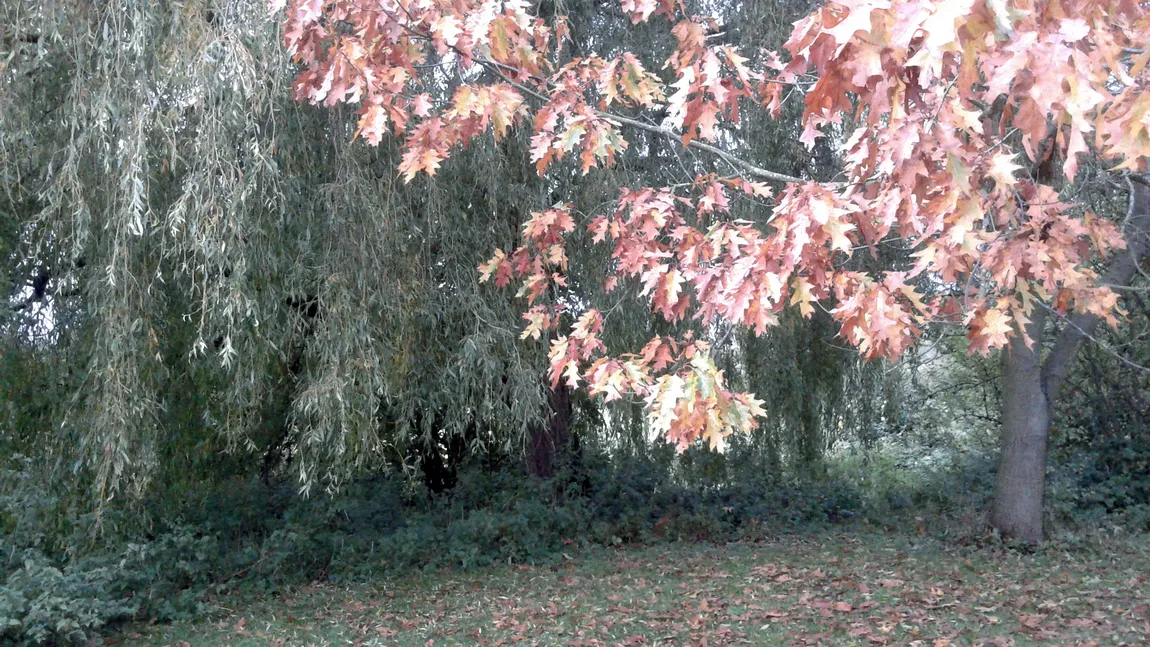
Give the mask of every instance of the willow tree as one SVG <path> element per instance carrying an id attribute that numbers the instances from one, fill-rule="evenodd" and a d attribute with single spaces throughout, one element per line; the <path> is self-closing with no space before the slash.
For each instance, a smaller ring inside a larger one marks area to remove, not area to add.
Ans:
<path id="1" fill-rule="evenodd" d="M 0 111 L 7 308 L 4 315 L 5 350 L 35 361 L 53 393 L 29 439 L 55 451 L 69 471 L 75 450 L 100 499 L 145 488 L 161 465 L 198 463 L 226 451 L 299 478 L 302 486 L 334 485 L 357 469 L 414 460 L 409 449 L 470 432 L 468 443 L 513 447 L 546 418 L 545 356 L 517 343 L 516 314 L 506 297 L 476 283 L 473 270 L 490 247 L 510 244 L 520 219 L 539 199 L 541 182 L 506 163 L 508 145 L 475 146 L 468 154 L 471 163 L 413 190 L 396 184 L 397 148 L 348 144 L 355 123 L 344 116 L 296 105 L 288 95 L 292 71 L 263 2 L 236 0 L 225 2 L 4 2 L 0 7 L 3 28 Z M 204 476 L 169 468 L 164 479 Z"/>
<path id="2" fill-rule="evenodd" d="M 400 465 L 423 469 L 433 488 L 448 487 L 457 459 L 474 448 L 528 455 L 529 469 L 548 474 L 573 422 L 572 391 L 549 382 L 546 347 L 521 342 L 521 300 L 479 281 L 475 269 L 496 249 L 520 246 L 533 214 L 564 200 L 586 222 L 629 185 L 691 184 L 712 159 L 687 153 L 663 130 L 638 130 L 616 164 L 588 183 L 576 163 L 542 177 L 520 161 L 532 153 L 532 132 L 522 128 L 475 140 L 434 177 L 397 175 L 406 151 L 395 138 L 380 142 L 353 108 L 302 106 L 291 97 L 299 66 L 283 51 L 279 21 L 259 0 L 134 1 L 30 3 L 4 0 L 0 113 L 4 192 L 0 204 L 8 308 L 3 315 L 5 430 L 21 429 L 22 449 L 42 452 L 68 484 L 77 467 L 99 500 L 156 487 L 180 488 L 237 473 L 296 478 L 303 488 L 334 487 L 361 470 Z M 535 298 L 572 316 L 598 308 L 615 324 L 602 338 L 621 353 L 653 336 L 707 338 L 727 352 L 732 374 L 764 388 L 780 361 L 797 381 L 776 385 L 778 399 L 804 400 L 794 389 L 820 383 L 819 413 L 801 407 L 768 427 L 768 440 L 787 457 L 811 456 L 846 408 L 855 358 L 837 351 L 811 362 L 781 348 L 822 350 L 822 332 L 800 325 L 776 341 L 715 334 L 708 321 L 666 321 L 652 315 L 634 284 L 606 291 L 600 279 L 610 253 L 591 244 L 573 247 L 566 286 L 551 285 Z M 676 50 L 676 38 L 658 25 L 634 27 L 589 2 L 540 3 L 539 14 L 565 23 L 569 55 L 628 50 L 659 59 Z M 831 178 L 839 162 L 831 145 L 799 146 L 797 121 L 763 119 L 729 146 L 748 155 L 785 159 L 787 172 Z M 711 39 L 733 47 L 783 41 L 792 21 L 810 8 L 804 1 L 725 5 Z M 492 70 L 450 73 L 450 52 L 428 63 L 419 101 L 441 106 L 466 79 L 496 80 Z M 604 443 L 617 443 L 616 431 L 646 443 L 649 427 L 628 402 L 615 408 Z M 740 216 L 765 224 L 769 214 L 751 202 L 732 206 Z"/>

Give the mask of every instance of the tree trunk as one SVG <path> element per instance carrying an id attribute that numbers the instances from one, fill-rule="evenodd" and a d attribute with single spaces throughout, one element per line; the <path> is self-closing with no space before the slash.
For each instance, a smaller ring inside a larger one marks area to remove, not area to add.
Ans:
<path id="1" fill-rule="evenodd" d="M 1065 319 L 1065 326 L 1043 363 L 1041 355 L 1043 324 L 1049 311 L 1048 306 L 1040 303 L 1035 309 L 1028 332 L 1034 343 L 1031 349 L 1019 338 L 1012 339 L 1004 353 L 1001 454 L 990 524 L 1007 536 L 1033 543 L 1043 540 L 1043 509 L 1046 451 L 1053 413 L 1053 404 L 1057 401 L 1064 381 L 1075 361 L 1082 343 L 1091 336 L 1099 321 L 1099 317 L 1086 313 L 1077 313 Z M 1133 178 L 1130 184 L 1130 202 L 1123 230 L 1127 248 L 1117 255 L 1099 282 L 1104 285 L 1127 286 L 1139 270 L 1138 264 L 1150 253 L 1150 186 L 1144 178 Z"/>
<path id="2" fill-rule="evenodd" d="M 1002 444 L 991 523 L 1005 535 L 1028 542 L 1039 543 L 1043 537 L 1043 508 L 1046 450 L 1051 418 L 1049 402 L 1042 383 L 1041 350 L 1041 334 L 1045 311 L 1036 310 L 1027 332 L 1035 342 L 1028 348 L 1022 337 L 1015 337 L 1003 352 Z"/>
<path id="3" fill-rule="evenodd" d="M 554 474 L 556 453 L 567 445 L 570 434 L 570 425 L 574 414 L 567 385 L 561 382 L 557 387 L 548 391 L 548 421 L 531 431 L 527 455 L 528 469 L 533 476 L 547 478 Z"/>

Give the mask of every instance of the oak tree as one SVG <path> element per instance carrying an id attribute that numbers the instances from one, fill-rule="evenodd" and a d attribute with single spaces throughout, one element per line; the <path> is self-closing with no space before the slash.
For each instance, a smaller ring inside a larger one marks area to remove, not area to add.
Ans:
<path id="1" fill-rule="evenodd" d="M 531 129 L 530 161 L 539 174 L 585 174 L 612 165 L 639 132 L 665 137 L 714 161 L 710 171 L 678 185 L 627 187 L 609 209 L 588 215 L 592 238 L 611 249 L 604 290 L 636 280 L 654 313 L 669 321 L 731 322 L 761 333 L 789 306 L 806 315 L 825 308 L 839 324 L 840 336 L 868 358 L 897 358 L 910 350 L 928 325 L 964 326 L 972 353 L 1004 348 L 1003 452 L 992 522 L 1004 532 L 1031 541 L 1042 536 L 1042 490 L 1050 409 L 1078 347 L 1098 322 L 1116 323 L 1122 312 L 1113 286 L 1130 280 L 1145 249 L 1150 207 L 1143 173 L 1150 150 L 1150 99 L 1147 95 L 1150 23 L 1145 4 L 1134 0 L 834 0 L 797 22 L 781 53 L 727 44 L 721 11 L 679 0 L 627 0 L 600 8 L 607 20 L 657 24 L 674 39 L 663 59 L 619 47 L 575 54 L 567 48 L 567 25 L 560 11 L 544 16 L 525 0 L 271 0 L 270 10 L 283 13 L 285 45 L 301 69 L 293 85 L 296 99 L 321 105 L 358 105 L 358 137 L 373 145 L 393 136 L 404 142 L 398 170 L 405 180 L 438 172 L 452 154 L 479 137 L 504 138 L 513 127 Z M 764 405 L 751 394 L 731 391 L 712 358 L 709 336 L 658 336 L 627 354 L 608 354 L 601 337 L 610 317 L 576 299 L 545 298 L 568 285 L 568 238 L 582 216 L 563 201 L 531 214 L 516 250 L 497 250 L 480 268 L 481 280 L 516 286 L 526 306 L 523 336 L 550 340 L 550 379 L 613 400 L 632 393 L 646 400 L 651 427 L 682 447 L 699 439 L 717 447 L 730 433 L 752 429 Z M 788 102 L 803 102 L 794 137 L 809 147 L 826 138 L 840 151 L 841 169 L 831 180 L 779 173 L 741 149 L 749 113 L 766 111 L 778 118 Z M 1065 196 L 1090 167 L 1103 177 L 1127 178 L 1132 196 L 1128 217 L 1119 225 L 1086 211 Z M 914 261 L 893 269 L 866 270 L 851 261 L 886 247 L 904 249 Z M 1060 338 L 1043 360 L 1042 331 L 1050 319 L 1065 321 Z M 763 217 L 753 222 L 730 215 L 736 201 L 760 205 Z"/>

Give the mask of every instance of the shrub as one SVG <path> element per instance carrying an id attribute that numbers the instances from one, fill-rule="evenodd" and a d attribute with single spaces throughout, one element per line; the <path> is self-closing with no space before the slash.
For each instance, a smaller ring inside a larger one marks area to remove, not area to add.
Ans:
<path id="1" fill-rule="evenodd" d="M 31 549 L 23 555 L 23 565 L 8 575 L 0 595 L 0 627 L 4 628 L 4 635 L 22 644 L 39 644 L 53 639 L 84 640 L 93 632 L 113 622 L 133 617 L 139 609 L 139 600 L 116 594 L 137 576 L 121 566 L 106 560 L 88 559 L 59 570 L 47 557 Z"/>
<path id="2" fill-rule="evenodd" d="M 1057 464 L 1052 471 L 1050 489 L 1053 512 L 1057 521 L 1076 528 L 1120 527 L 1132 531 L 1150 531 L 1150 434 L 1143 430 L 1123 436 L 1101 437 L 1090 447 L 1080 447 Z"/>

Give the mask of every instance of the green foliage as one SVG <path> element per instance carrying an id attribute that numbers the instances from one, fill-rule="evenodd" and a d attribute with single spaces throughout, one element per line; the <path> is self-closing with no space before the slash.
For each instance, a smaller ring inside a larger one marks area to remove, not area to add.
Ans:
<path id="1" fill-rule="evenodd" d="M 115 551 L 96 552 L 73 559 L 51 556 L 35 548 L 21 547 L 12 535 L 0 542 L 4 557 L 1 573 L 6 578 L 0 603 L 0 623 L 6 635 L 21 643 L 39 644 L 47 642 L 84 640 L 108 625 L 136 617 L 148 617 L 166 620 L 187 618 L 204 612 L 203 598 L 211 589 L 214 561 L 218 545 L 213 539 L 177 529 L 147 543 L 129 543 Z"/>
<path id="2" fill-rule="evenodd" d="M 595 450 L 569 457 L 553 479 L 530 479 L 518 465 L 471 461 L 461 468 L 455 488 L 437 496 L 401 473 L 357 480 L 332 497 L 300 498 L 292 486 L 265 484 L 254 478 L 216 485 L 194 497 L 144 500 L 144 512 L 153 520 L 149 530 L 130 529 L 76 555 L 61 549 L 89 531 L 91 520 L 56 529 L 66 536 L 53 538 L 48 527 L 5 535 L 3 575 L 7 580 L 5 615 L 11 637 L 31 643 L 79 638 L 127 618 L 177 619 L 204 613 L 212 596 L 225 591 L 266 592 L 315 580 L 356 580 L 423 569 L 467 569 L 501 563 L 546 563 L 590 543 L 608 545 L 676 540 L 717 540 L 811 527 L 862 517 L 865 503 L 849 484 L 768 477 L 746 479 L 747 467 L 735 453 L 724 457 L 697 450 L 680 460 L 671 452 L 615 460 Z M 5 496 L 4 523 L 28 529 L 36 506 L 20 507 L 21 502 L 35 501 L 37 486 L 27 478 Z M 110 508 L 101 523 L 114 524 L 120 514 Z M 51 497 L 42 498 L 40 513 L 52 506 Z M 34 546 L 56 546 L 51 554 Z"/>
<path id="3" fill-rule="evenodd" d="M 9 575 L 0 594 L 0 627 L 4 628 L 4 635 L 15 636 L 19 642 L 42 643 L 51 639 L 82 640 L 91 632 L 111 622 L 132 617 L 139 609 L 139 603 L 116 594 L 131 581 L 130 574 L 114 565 L 83 562 L 60 569 L 41 554 L 30 551 L 23 555 L 23 565 Z"/>
<path id="4" fill-rule="evenodd" d="M 653 335 L 692 330 L 711 339 L 731 381 L 768 401 L 768 416 L 753 436 L 732 438 L 725 455 L 694 448 L 682 454 L 649 436 L 636 402 L 603 405 L 578 397 L 571 429 L 580 440 L 547 481 L 525 475 L 522 442 L 548 420 L 545 344 L 519 341 L 519 303 L 476 280 L 475 267 L 497 247 L 513 248 L 526 215 L 568 197 L 580 219 L 601 213 L 622 187 L 681 183 L 708 169 L 663 136 L 638 133 L 617 167 L 588 181 L 571 172 L 541 180 L 521 163 L 529 156 L 529 132 L 474 143 L 433 179 L 396 180 L 397 149 L 347 144 L 354 120 L 347 114 L 297 105 L 287 86 L 293 72 L 263 0 L 42 3 L 0 0 L 0 186 L 0 628 L 16 643 L 74 642 L 129 618 L 175 619 L 204 614 L 222 591 L 263 592 L 314 580 L 355 580 L 420 570 L 550 562 L 582 546 L 753 537 L 844 523 L 904 524 L 916 514 L 964 515 L 984 502 L 993 479 L 991 412 L 997 410 L 997 366 L 946 352 L 949 336 L 899 367 L 866 364 L 840 345 L 824 312 L 808 323 L 791 312 L 763 337 L 653 319 L 634 284 L 599 293 L 606 253 L 580 225 L 571 237 L 570 292 L 546 297 L 609 310 L 611 351 L 633 351 Z M 1086 414 L 1061 427 L 1052 500 L 1060 517 L 1147 527 L 1146 381 L 1121 372 L 1107 355 L 1086 353 L 1092 363 L 1070 401 Z M 746 154 L 779 161 L 787 172 L 820 178 L 837 165 L 826 141 L 807 152 L 782 120 L 765 119 L 747 131 Z M 552 7 L 569 15 L 573 51 L 603 50 L 622 38 L 664 58 L 675 44 L 660 30 L 623 31 L 589 2 Z M 758 47 L 778 42 L 809 2 L 779 0 L 731 5 L 724 38 Z M 746 204 L 732 216 L 762 223 L 769 212 Z M 449 489 L 439 494 L 427 474 L 437 458 Z M 905 262 L 882 250 L 881 263 Z"/>
<path id="5" fill-rule="evenodd" d="M 1093 447 L 1066 457 L 1053 471 L 1050 486 L 1053 511 L 1057 518 L 1077 529 L 1115 528 L 1138 532 L 1150 531 L 1150 433 L 1142 432 L 1122 437 L 1100 438 Z"/>
<path id="6" fill-rule="evenodd" d="M 1136 289 L 1123 293 L 1128 315 L 1118 329 L 1100 331 L 1099 342 L 1085 346 L 1075 369 L 1066 382 L 1064 401 L 1057 407 L 1052 442 L 1053 469 L 1051 483 L 1051 497 L 1056 517 L 1076 528 L 1121 528 L 1131 531 L 1150 531 L 1150 373 L 1130 364 L 1150 365 L 1150 302 L 1144 291 Z M 1112 195 L 1097 199 L 1113 199 Z"/>
<path id="7" fill-rule="evenodd" d="M 1109 439 L 1099 445 L 1079 479 L 1079 496 L 1085 505 L 1101 506 L 1110 512 L 1141 506 L 1145 509 L 1150 505 L 1150 433 Z"/>
<path id="8" fill-rule="evenodd" d="M 932 450 L 910 443 L 883 441 L 864 451 L 843 451 L 829 456 L 823 473 L 767 471 L 770 458 L 752 439 L 735 439 L 721 456 L 696 447 L 680 455 L 661 445 L 642 455 L 610 453 L 589 447 L 564 456 L 553 479 L 528 478 L 518 462 L 469 459 L 460 467 L 454 488 L 435 495 L 419 480 L 400 473 L 357 479 L 333 496 L 299 497 L 294 487 L 247 478 L 211 485 L 196 496 L 146 499 L 144 508 L 153 520 L 150 530 L 129 532 L 81 555 L 51 553 L 33 546 L 65 546 L 87 531 L 83 520 L 47 531 L 9 533 L 4 540 L 7 618 L 9 636 L 31 643 L 80 637 L 128 618 L 181 619 L 210 612 L 212 597 L 225 592 L 265 594 L 290 585 L 318 581 L 360 581 L 424 570 L 469 569 L 496 564 L 546 564 L 585 547 L 684 541 L 725 541 L 823 529 L 836 524 L 916 527 L 942 535 L 957 531 L 976 538 L 986 531 L 971 519 L 982 511 L 993 487 L 994 453 L 935 445 Z M 33 527 L 22 515 L 41 515 L 54 504 L 27 480 L 5 499 L 4 522 L 10 529 Z M 1132 447 L 1128 452 L 1104 452 L 1136 462 L 1145 456 Z M 1138 510 L 1138 493 L 1130 489 L 1126 518 Z M 45 617 L 71 622 L 57 630 Z M 116 522 L 118 511 L 105 511 L 105 523 Z M 1054 487 L 1055 508 L 1067 501 Z M 51 538 L 58 531 L 73 539 Z M 1058 467 L 1056 475 L 1073 473 Z"/>
<path id="9" fill-rule="evenodd" d="M 829 479 L 852 484 L 867 504 L 866 512 L 868 520 L 883 525 L 902 525 L 915 518 L 929 518 L 939 521 L 948 519 L 966 522 L 969 517 L 982 514 L 990 500 L 993 488 L 996 459 L 994 452 L 942 446 L 926 447 L 902 440 L 893 443 L 889 439 L 864 452 L 854 453 L 839 457 L 831 462 Z M 940 530 L 947 529 L 944 525 L 935 525 Z M 979 527 L 963 529 L 981 531 Z"/>
<path id="10" fill-rule="evenodd" d="M 526 140 L 476 143 L 454 171 L 406 190 L 394 175 L 396 150 L 348 144 L 351 121 L 299 106 L 291 98 L 292 65 L 264 0 L 36 4 L 0 1 L 0 84 L 0 271 L 4 307 L 0 309 L 0 451 L 53 451 L 54 477 L 83 483 L 90 499 L 142 498 L 162 488 L 256 471 L 284 474 L 287 462 L 306 487 L 334 490 L 357 474 L 377 472 L 435 433 L 459 435 L 472 425 L 485 431 L 479 442 L 508 449 L 542 418 L 544 349 L 517 340 L 518 313 L 510 298 L 476 282 L 475 268 L 495 247 L 510 247 L 523 217 L 544 199 L 540 180 L 506 161 L 526 156 Z"/>

